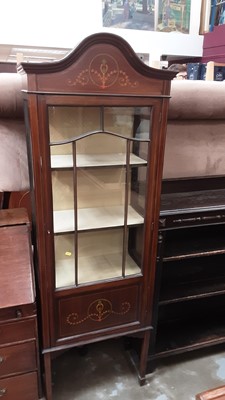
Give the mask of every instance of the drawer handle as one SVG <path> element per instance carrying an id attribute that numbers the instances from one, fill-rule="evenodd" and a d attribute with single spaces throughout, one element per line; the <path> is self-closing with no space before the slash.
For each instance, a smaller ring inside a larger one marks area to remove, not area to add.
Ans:
<path id="1" fill-rule="evenodd" d="M 16 312 L 16 316 L 17 318 L 21 318 L 22 316 L 22 311 L 19 309 L 17 309 Z"/>
<path id="2" fill-rule="evenodd" d="M 7 390 L 6 388 L 0 388 L 0 397 L 2 397 L 6 394 Z"/>
<path id="3" fill-rule="evenodd" d="M 4 359 L 4 357 L 2 356 L 0 356 L 0 364 L 3 363 Z"/>

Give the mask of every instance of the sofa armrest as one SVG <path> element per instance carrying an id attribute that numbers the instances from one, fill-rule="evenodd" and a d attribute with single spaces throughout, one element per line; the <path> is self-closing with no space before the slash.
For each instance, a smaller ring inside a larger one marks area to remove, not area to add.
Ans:
<path id="1" fill-rule="evenodd" d="M 171 96 L 168 117 L 169 120 L 190 120 L 219 119 L 225 119 L 225 81 L 221 82 L 213 81 L 206 81 L 176 80 L 171 81 Z"/>

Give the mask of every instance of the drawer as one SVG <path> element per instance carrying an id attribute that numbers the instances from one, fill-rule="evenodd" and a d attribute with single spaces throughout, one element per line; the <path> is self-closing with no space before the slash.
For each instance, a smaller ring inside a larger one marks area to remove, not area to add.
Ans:
<path id="1" fill-rule="evenodd" d="M 139 285 L 133 285 L 125 288 L 114 289 L 98 292 L 74 296 L 69 298 L 61 298 L 58 302 L 58 321 L 57 325 L 59 330 L 58 333 L 58 338 L 73 336 L 80 333 L 89 332 L 130 323 L 135 322 L 139 323 L 138 301 L 139 291 Z"/>
<path id="2" fill-rule="evenodd" d="M 14 343 L 20 341 L 24 341 L 24 340 L 36 338 L 36 322 L 33 318 L 28 320 L 22 320 L 10 323 L 4 324 L 0 324 L 0 346 L 9 343 Z"/>
<path id="3" fill-rule="evenodd" d="M 37 369 L 36 342 L 32 341 L 32 342 L 18 344 L 4 347 L 0 348 L 0 377 L 11 375 L 19 373 L 24 373 L 32 371 Z"/>
<path id="4" fill-rule="evenodd" d="M 31 373 L 25 374 L 9 378 L 0 379 L 0 398 L 3 400 L 38 400 L 39 396 L 38 395 L 38 378 L 37 373 L 33 372 Z"/>
<path id="5" fill-rule="evenodd" d="M 32 304 L 26 304 L 13 307 L 4 308 L 0 308 L 0 323 L 8 321 L 17 320 L 23 319 L 29 317 L 33 317 L 35 318 L 37 313 L 36 310 L 36 304 L 34 303 Z"/>

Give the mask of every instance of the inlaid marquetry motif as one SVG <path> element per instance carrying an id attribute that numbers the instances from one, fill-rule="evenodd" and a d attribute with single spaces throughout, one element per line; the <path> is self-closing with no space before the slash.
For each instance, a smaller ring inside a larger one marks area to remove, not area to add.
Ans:
<path id="1" fill-rule="evenodd" d="M 134 88 L 138 86 L 138 82 L 133 80 L 129 78 L 128 74 L 120 68 L 115 58 L 108 54 L 103 53 L 95 56 L 91 61 L 88 68 L 83 69 L 74 79 L 68 79 L 68 86 L 79 86 L 77 85 L 85 86 L 90 83 L 91 83 L 100 88 L 105 89 L 117 84 L 122 87 L 134 87 Z"/>
<path id="2" fill-rule="evenodd" d="M 129 302 L 125 302 L 121 303 L 121 307 L 119 311 L 117 311 L 113 310 L 113 308 L 112 304 L 109 300 L 105 299 L 97 299 L 89 305 L 87 312 L 87 314 L 83 319 L 79 319 L 79 314 L 75 312 L 71 313 L 67 316 L 66 320 L 69 325 L 77 325 L 83 323 L 87 320 L 91 320 L 97 322 L 101 322 L 105 319 L 111 315 L 124 315 L 128 313 L 131 307 L 131 306 Z"/>

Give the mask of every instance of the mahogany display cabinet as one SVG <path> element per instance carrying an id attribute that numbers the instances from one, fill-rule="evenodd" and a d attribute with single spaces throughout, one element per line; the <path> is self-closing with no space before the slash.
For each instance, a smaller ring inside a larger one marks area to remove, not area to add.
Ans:
<path id="1" fill-rule="evenodd" d="M 27 88 L 24 92 L 25 113 L 29 146 L 30 172 L 33 202 L 33 219 L 36 238 L 35 243 L 41 300 L 43 346 L 42 350 L 45 366 L 46 396 L 48 400 L 52 399 L 51 380 L 51 353 L 92 342 L 138 332 L 142 335 L 139 375 L 140 381 L 144 381 L 150 333 L 152 326 L 152 303 L 154 288 L 161 183 L 170 87 L 174 73 L 150 68 L 138 58 L 128 43 L 118 36 L 102 32 L 87 38 L 63 60 L 46 64 L 21 64 L 20 72 L 26 72 Z"/>

